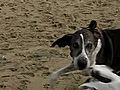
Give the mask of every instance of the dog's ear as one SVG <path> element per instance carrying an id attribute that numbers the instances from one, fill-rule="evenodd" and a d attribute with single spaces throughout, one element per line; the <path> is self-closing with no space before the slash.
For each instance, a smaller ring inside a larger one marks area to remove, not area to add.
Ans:
<path id="1" fill-rule="evenodd" d="M 73 34 L 69 34 L 65 35 L 61 38 L 58 39 L 50 46 L 53 47 L 56 45 L 58 45 L 60 47 L 65 47 L 66 45 L 70 46 L 71 41 Z"/>
<path id="2" fill-rule="evenodd" d="M 97 26 L 97 22 L 94 20 L 92 20 L 89 25 L 88 27 L 91 32 L 95 32 L 94 31 Z"/>

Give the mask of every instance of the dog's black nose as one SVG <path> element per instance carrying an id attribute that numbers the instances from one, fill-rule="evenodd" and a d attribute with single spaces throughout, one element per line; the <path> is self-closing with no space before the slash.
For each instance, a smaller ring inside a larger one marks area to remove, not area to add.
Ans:
<path id="1" fill-rule="evenodd" d="M 78 60 L 78 64 L 77 62 L 79 69 L 80 70 L 82 70 L 86 68 L 87 64 L 87 59 L 81 59 L 83 60 Z"/>

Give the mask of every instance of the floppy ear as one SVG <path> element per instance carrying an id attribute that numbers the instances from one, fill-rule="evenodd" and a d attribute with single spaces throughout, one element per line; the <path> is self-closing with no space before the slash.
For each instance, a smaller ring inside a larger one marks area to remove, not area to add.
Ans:
<path id="1" fill-rule="evenodd" d="M 97 26 L 97 22 L 94 20 L 92 20 L 89 25 L 88 27 L 92 33 L 93 31 L 94 33 L 94 31 Z"/>
<path id="2" fill-rule="evenodd" d="M 70 46 L 71 41 L 73 34 L 69 34 L 65 35 L 61 38 L 58 39 L 50 46 L 53 47 L 56 45 L 58 45 L 60 47 L 65 47 L 66 45 Z"/>

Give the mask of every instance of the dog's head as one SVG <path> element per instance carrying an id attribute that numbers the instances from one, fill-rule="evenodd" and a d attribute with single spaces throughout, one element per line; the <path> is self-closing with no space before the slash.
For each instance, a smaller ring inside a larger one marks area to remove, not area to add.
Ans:
<path id="1" fill-rule="evenodd" d="M 89 27 L 85 28 L 81 28 L 81 29 L 72 34 L 68 34 L 63 36 L 63 37 L 56 40 L 52 45 L 53 48 L 56 44 L 57 45 L 60 47 L 64 47 L 68 45 L 70 48 L 70 54 L 73 59 L 74 66 L 78 69 L 80 69 L 81 70 L 91 66 L 95 63 L 95 59 L 94 61 L 92 56 L 97 56 L 94 54 L 97 54 L 99 50 L 99 49 L 97 50 L 96 48 L 100 48 L 99 45 L 96 44 L 100 44 L 98 42 L 98 38 L 96 38 L 97 34 L 94 32 L 96 32 L 96 28 L 97 24 L 96 21 L 92 20 L 90 24 L 89 23 Z M 97 51 L 94 50 L 96 49 Z"/>

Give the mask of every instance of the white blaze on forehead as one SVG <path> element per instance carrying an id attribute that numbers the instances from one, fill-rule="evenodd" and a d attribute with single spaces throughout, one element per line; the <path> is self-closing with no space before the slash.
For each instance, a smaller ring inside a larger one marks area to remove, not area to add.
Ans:
<path id="1" fill-rule="evenodd" d="M 83 34 L 80 34 L 80 36 L 82 39 L 82 51 L 81 55 L 83 55 L 87 60 L 87 67 L 91 66 L 90 65 L 90 61 L 85 51 L 85 43 L 84 45 L 85 41 L 84 43 L 84 38 Z"/>
<path id="2" fill-rule="evenodd" d="M 83 34 L 80 34 L 80 36 L 82 40 L 82 45 L 81 43 L 82 47 L 82 52 L 81 52 L 79 56 L 78 54 L 78 56 L 74 58 L 74 64 L 75 68 L 79 68 L 78 63 L 80 56 L 82 58 L 86 58 L 87 60 L 87 64 L 86 68 L 90 66 L 90 62 L 88 57 L 85 51 L 84 38 Z"/>
<path id="3" fill-rule="evenodd" d="M 84 48 L 84 39 L 83 34 L 80 34 L 80 36 L 82 39 L 82 48 Z"/>

